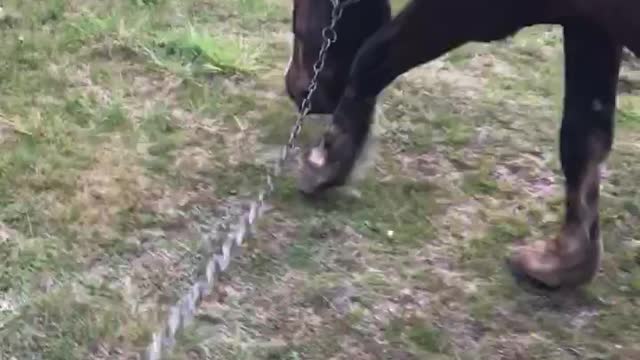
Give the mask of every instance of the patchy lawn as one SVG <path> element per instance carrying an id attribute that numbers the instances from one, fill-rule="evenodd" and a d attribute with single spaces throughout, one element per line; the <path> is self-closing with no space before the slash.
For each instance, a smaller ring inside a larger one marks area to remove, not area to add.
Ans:
<path id="1" fill-rule="evenodd" d="M 299 198 L 290 177 L 281 180 L 257 236 L 236 259 L 214 294 L 203 302 L 195 323 L 182 334 L 171 359 L 640 359 L 640 199 L 637 188 L 640 129 L 640 61 L 627 60 L 621 80 L 616 141 L 602 188 L 602 216 L 605 250 L 602 270 L 595 282 L 577 294 L 538 297 L 520 291 L 506 273 L 502 262 L 512 242 L 554 236 L 563 212 L 562 180 L 556 151 L 562 94 L 562 38 L 558 28 L 538 25 L 507 40 L 488 44 L 470 44 L 401 77 L 383 94 L 377 120 L 376 156 L 360 180 L 327 201 L 314 205 Z M 208 239 L 214 238 L 259 188 L 264 162 L 272 160 L 296 116 L 292 105 L 284 95 L 282 74 L 288 55 L 290 0 L 7 0 L 0 11 L 0 245 L 0 359 L 131 359 L 145 347 L 170 306 L 200 270 Z M 302 141 L 310 139 L 314 129 L 306 129 Z"/>

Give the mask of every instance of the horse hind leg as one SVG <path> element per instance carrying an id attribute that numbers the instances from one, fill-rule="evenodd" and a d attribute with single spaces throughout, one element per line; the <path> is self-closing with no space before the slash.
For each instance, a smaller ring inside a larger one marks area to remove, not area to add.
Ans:
<path id="1" fill-rule="evenodd" d="M 617 83 L 621 58 L 621 47 L 613 43 L 603 30 L 586 22 L 574 21 L 564 25 L 565 43 L 565 76 L 566 86 L 560 148 L 562 168 L 566 178 L 566 210 L 564 223 L 558 237 L 550 240 L 537 242 L 516 248 L 508 263 L 515 277 L 537 287 L 551 290 L 576 287 L 590 282 L 598 271 L 602 249 L 600 234 L 598 205 L 600 180 L 599 166 L 608 157 L 612 144 Z"/>

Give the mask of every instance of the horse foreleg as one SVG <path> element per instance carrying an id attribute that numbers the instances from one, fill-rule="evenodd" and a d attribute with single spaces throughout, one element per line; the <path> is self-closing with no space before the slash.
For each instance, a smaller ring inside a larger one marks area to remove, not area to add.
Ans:
<path id="1" fill-rule="evenodd" d="M 621 58 L 621 50 L 602 29 L 588 23 L 577 20 L 564 24 L 565 46 L 565 77 L 566 85 L 560 149 L 562 168 L 566 178 L 566 212 L 563 226 L 558 238 L 546 241 L 540 241 L 516 249 L 509 262 L 515 276 L 531 284 L 548 289 L 580 286 L 592 280 L 598 270 L 602 248 L 600 236 L 598 203 L 600 178 L 599 166 L 607 157 L 612 145 L 617 84 Z"/>
<path id="2" fill-rule="evenodd" d="M 535 22 L 534 17 L 539 16 L 519 2 L 508 0 L 497 0 L 492 7 L 473 2 L 455 0 L 443 1 L 426 1 L 414 0 L 401 13 L 371 36 L 360 48 L 352 66 L 345 90 L 333 115 L 333 128 L 323 136 L 320 144 L 305 154 L 298 189 L 307 194 L 318 193 L 328 188 L 345 184 L 368 136 L 377 97 L 384 88 L 400 75 L 417 66 L 436 58 L 468 41 L 489 41 L 505 37 L 529 23 Z M 536 3 L 529 1 L 527 6 Z"/>

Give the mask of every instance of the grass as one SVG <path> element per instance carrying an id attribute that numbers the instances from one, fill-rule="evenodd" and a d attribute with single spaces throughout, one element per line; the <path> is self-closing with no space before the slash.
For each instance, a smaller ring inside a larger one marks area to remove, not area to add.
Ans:
<path id="1" fill-rule="evenodd" d="M 602 270 L 595 282 L 578 294 L 538 297 L 521 292 L 501 265 L 512 241 L 553 237 L 562 217 L 563 198 L 556 143 L 562 95 L 562 50 L 559 30 L 541 25 L 494 44 L 469 44 L 400 77 L 381 97 L 380 136 L 374 166 L 350 188 L 314 205 L 300 198 L 290 177 L 282 178 L 255 240 L 249 243 L 213 295 L 204 301 L 194 324 L 183 333 L 170 359 L 275 359 L 384 358 L 397 359 L 632 359 L 640 357 L 638 316 L 640 287 L 640 214 L 636 185 L 640 172 L 635 165 L 639 133 L 637 64 L 625 63 L 624 86 L 620 92 L 616 141 L 602 189 L 601 216 L 605 246 Z M 283 92 L 282 74 L 288 55 L 290 0 L 233 0 L 28 1 L 4 1 L 0 22 L 0 221 L 0 358 L 89 359 L 128 358 L 143 349 L 165 312 L 195 276 L 205 250 L 200 239 L 222 228 L 262 183 L 263 165 L 273 159 L 296 115 Z M 318 124 L 309 124 L 300 141 L 312 140 Z M 405 2 L 394 1 L 395 11 Z"/>
<path id="2" fill-rule="evenodd" d="M 197 29 L 192 25 L 185 29 L 179 28 L 156 34 L 151 43 L 156 50 L 144 48 L 149 55 L 158 66 L 184 73 L 184 76 L 196 76 L 209 73 L 214 74 L 221 74 L 254 73 L 260 69 L 258 62 L 261 53 L 260 49 L 245 42 L 242 38 L 237 39 L 220 36 L 215 37 L 210 35 L 202 29 Z"/>

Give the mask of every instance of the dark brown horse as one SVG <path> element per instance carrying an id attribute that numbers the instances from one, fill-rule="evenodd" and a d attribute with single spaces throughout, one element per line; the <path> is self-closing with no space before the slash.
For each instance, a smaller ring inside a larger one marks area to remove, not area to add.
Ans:
<path id="1" fill-rule="evenodd" d="M 324 134 L 313 158 L 306 154 L 299 187 L 304 193 L 315 194 L 345 183 L 368 135 L 377 95 L 398 76 L 447 52 L 470 41 L 487 42 L 502 39 L 528 26 L 538 24 L 560 24 L 564 30 L 565 68 L 565 91 L 560 150 L 562 167 L 566 180 L 566 213 L 564 223 L 557 238 L 520 247 L 513 253 L 507 263 L 516 277 L 538 287 L 553 289 L 579 286 L 590 282 L 598 270 L 602 248 L 600 237 L 598 204 L 600 175 L 599 166 L 607 157 L 612 145 L 616 90 L 623 46 L 640 55 L 640 0 L 413 0 L 392 20 L 388 0 L 361 0 L 347 8 L 337 28 L 338 40 L 330 50 L 317 92 L 312 99 L 312 113 L 333 113 L 333 128 Z M 294 0 L 293 22 L 294 48 L 286 76 L 287 89 L 292 99 L 299 105 L 305 94 L 322 39 L 320 30 L 330 22 L 331 0 Z"/>

